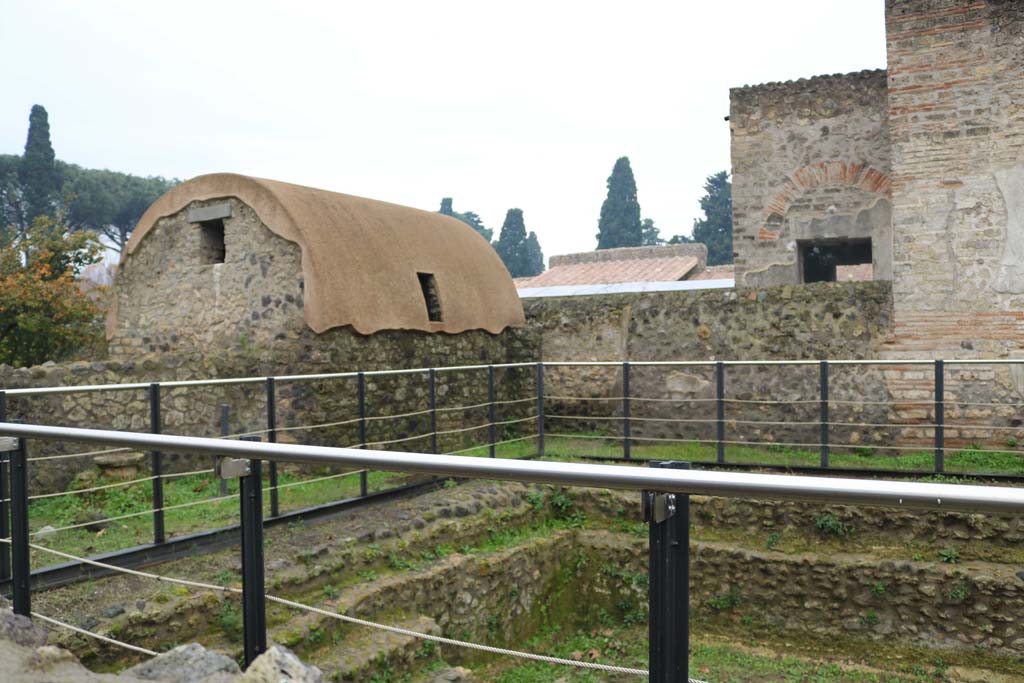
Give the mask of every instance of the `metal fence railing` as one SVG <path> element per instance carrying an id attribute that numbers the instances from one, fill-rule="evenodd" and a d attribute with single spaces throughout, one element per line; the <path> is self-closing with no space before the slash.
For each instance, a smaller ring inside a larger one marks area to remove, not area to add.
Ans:
<path id="1" fill-rule="evenodd" d="M 482 478 L 544 484 L 634 490 L 642 492 L 645 522 L 649 524 L 649 605 L 650 611 L 649 670 L 573 661 L 448 639 L 449 644 L 573 666 L 584 666 L 644 677 L 659 683 L 688 681 L 689 604 L 689 495 L 695 494 L 775 501 L 799 501 L 982 513 L 1019 513 L 1024 510 L 1024 489 L 994 486 L 977 486 L 689 470 L 681 463 L 659 463 L 652 468 L 543 461 L 529 461 L 342 448 L 4 423 L 0 423 L 0 436 L 7 437 L 2 447 L 10 450 L 12 535 L 1 542 L 12 549 L 12 586 L 14 611 L 25 616 L 33 615 L 29 550 L 73 557 L 31 541 L 28 514 L 29 441 L 59 441 L 216 457 L 219 476 L 240 480 L 242 589 L 227 589 L 242 593 L 244 656 L 247 665 L 266 648 L 266 601 L 379 628 L 402 630 L 265 594 L 263 558 L 261 462 L 312 464 L 423 473 L 446 477 Z M 223 587 L 133 570 L 82 558 L 74 558 L 115 571 L 222 592 Z M 436 637 L 404 630 L 415 637 Z"/>

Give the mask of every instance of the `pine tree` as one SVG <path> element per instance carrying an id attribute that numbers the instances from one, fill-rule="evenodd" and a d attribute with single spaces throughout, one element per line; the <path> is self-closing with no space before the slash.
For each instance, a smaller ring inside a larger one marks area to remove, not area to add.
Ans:
<path id="1" fill-rule="evenodd" d="M 531 231 L 528 236 L 526 242 L 526 276 L 533 276 L 541 274 L 545 269 L 543 252 L 541 248 L 535 232 Z"/>
<path id="2" fill-rule="evenodd" d="M 616 162 L 607 183 L 608 192 L 600 213 L 598 239 L 598 249 L 639 246 L 643 243 L 643 237 L 636 185 L 628 157 L 621 157 Z"/>
<path id="3" fill-rule="evenodd" d="M 733 262 L 733 242 L 731 184 L 727 171 L 722 171 L 708 177 L 704 185 L 705 194 L 699 201 L 706 218 L 694 220 L 693 241 L 705 244 L 708 250 L 707 265 L 729 264 Z"/>
<path id="4" fill-rule="evenodd" d="M 514 208 L 508 210 L 497 241 L 494 246 L 496 250 L 512 277 L 523 277 L 528 275 L 529 267 L 527 253 L 527 236 L 522 209 Z"/>
<path id="5" fill-rule="evenodd" d="M 58 186 L 54 151 L 51 144 L 47 111 L 40 105 L 33 105 L 30 114 L 30 124 L 24 153 L 19 170 L 19 176 L 25 207 L 25 212 L 23 229 L 27 229 L 37 217 L 52 214 Z"/>
<path id="6" fill-rule="evenodd" d="M 460 213 L 454 211 L 452 198 L 445 197 L 441 201 L 441 205 L 438 213 L 456 218 L 470 226 L 490 243 L 493 237 L 493 231 L 485 226 L 479 216 L 474 212 L 468 212 Z"/>
<path id="7" fill-rule="evenodd" d="M 664 244 L 665 240 L 660 238 L 660 230 L 655 225 L 653 219 L 645 218 L 642 222 L 642 246 L 654 246 Z"/>

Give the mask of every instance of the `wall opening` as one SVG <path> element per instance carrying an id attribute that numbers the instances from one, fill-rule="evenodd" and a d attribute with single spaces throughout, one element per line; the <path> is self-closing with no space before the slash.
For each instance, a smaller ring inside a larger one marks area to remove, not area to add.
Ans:
<path id="1" fill-rule="evenodd" d="M 812 240 L 798 242 L 800 258 L 801 278 L 803 283 L 845 281 L 873 280 L 872 255 L 871 238 L 859 239 Z"/>
<path id="2" fill-rule="evenodd" d="M 433 322 L 442 322 L 442 316 L 441 305 L 435 278 L 432 273 L 426 273 L 418 272 L 417 274 L 428 315 L 428 319 Z"/>
<path id="3" fill-rule="evenodd" d="M 204 265 L 225 263 L 225 232 L 223 219 L 199 222 L 200 238 L 200 260 Z"/>

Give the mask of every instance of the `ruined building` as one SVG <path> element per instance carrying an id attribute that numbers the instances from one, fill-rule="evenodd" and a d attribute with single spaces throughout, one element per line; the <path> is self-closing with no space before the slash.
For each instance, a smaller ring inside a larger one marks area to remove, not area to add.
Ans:
<path id="1" fill-rule="evenodd" d="M 734 240 L 737 286 L 765 286 L 839 279 L 844 269 L 859 266 L 871 279 L 892 281 L 895 326 L 887 353 L 946 356 L 974 352 L 989 357 L 1005 357 L 1020 350 L 1024 336 L 1024 3 L 1010 0 L 886 0 L 887 69 L 738 88 L 731 91 Z"/>
<path id="2" fill-rule="evenodd" d="M 114 286 L 107 332 L 113 354 L 122 354 L 243 347 L 294 349 L 305 341 L 324 348 L 333 339 L 391 331 L 458 334 L 481 330 L 495 335 L 524 323 L 523 311 L 510 276 L 489 244 L 461 222 L 435 213 L 297 185 L 231 174 L 212 174 L 185 181 L 156 201 L 144 214 L 125 249 Z M 423 334 L 406 337 L 422 340 Z"/>

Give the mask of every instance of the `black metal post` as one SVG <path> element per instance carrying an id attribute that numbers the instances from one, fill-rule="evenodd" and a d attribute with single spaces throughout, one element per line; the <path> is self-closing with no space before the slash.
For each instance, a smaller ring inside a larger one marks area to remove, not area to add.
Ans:
<path id="1" fill-rule="evenodd" d="M 229 404 L 224 403 L 220 405 L 220 433 L 222 437 L 227 437 L 230 433 L 229 425 L 230 421 L 230 408 Z M 220 478 L 219 491 L 219 496 L 226 496 L 228 492 L 228 484 L 226 478 Z"/>
<path id="2" fill-rule="evenodd" d="M 724 400 L 725 382 L 725 367 L 723 361 L 717 361 L 715 365 L 716 391 L 716 433 L 717 461 L 720 465 L 725 463 L 725 422 L 724 418 L 725 406 Z"/>
<path id="3" fill-rule="evenodd" d="M 436 390 L 436 374 L 435 369 L 430 368 L 428 372 L 429 396 L 430 440 L 430 452 L 434 454 L 438 454 L 437 429 L 437 413 Z"/>
<path id="4" fill-rule="evenodd" d="M 545 455 L 544 414 L 544 367 L 543 362 L 538 362 L 536 366 L 537 412 L 537 429 L 538 433 L 537 438 L 537 443 L 538 455 L 542 457 Z"/>
<path id="5" fill-rule="evenodd" d="M 152 498 L 154 534 L 154 543 L 159 544 L 165 541 L 163 481 L 162 476 L 162 454 L 158 451 L 152 451 L 150 455 L 151 459 L 152 485 Z M 149 387 L 150 417 L 150 428 L 152 434 L 160 434 L 162 430 L 160 398 L 160 383 L 151 383 Z"/>
<path id="6" fill-rule="evenodd" d="M 267 648 L 263 540 L 261 461 L 252 458 L 249 462 L 249 474 L 240 478 L 242 581 L 244 660 L 246 669 Z M 256 441 L 256 436 L 242 439 Z"/>
<path id="7" fill-rule="evenodd" d="M 622 367 L 622 378 L 623 396 L 622 400 L 623 420 L 623 455 L 625 459 L 631 459 L 631 422 L 630 387 L 630 362 L 623 362 Z"/>
<path id="8" fill-rule="evenodd" d="M 364 373 L 360 371 L 357 376 L 358 427 L 360 448 L 366 448 L 366 412 L 365 389 L 365 378 Z M 368 495 L 368 484 L 367 473 L 365 470 L 360 473 L 360 494 L 364 497 Z"/>
<path id="9" fill-rule="evenodd" d="M 10 459 L 9 452 L 0 451 L 0 538 L 9 540 L 10 518 L 10 503 L 8 499 L 10 495 L 10 488 L 8 483 L 9 471 L 8 463 Z M 10 579 L 10 546 L 6 543 L 0 543 L 0 581 L 6 581 Z M 7 418 L 6 407 L 6 392 L 0 389 L 0 422 L 6 422 Z"/>
<path id="10" fill-rule="evenodd" d="M 829 366 L 827 360 L 821 360 L 819 370 L 820 402 L 819 412 L 820 430 L 820 466 L 823 468 L 829 468 L 829 457 L 830 453 L 829 444 L 830 437 L 829 432 Z"/>
<path id="11" fill-rule="evenodd" d="M 489 456 L 492 458 L 496 457 L 496 423 L 495 386 L 495 378 L 493 365 L 488 365 L 487 372 L 488 410 L 489 430 Z"/>
<path id="12" fill-rule="evenodd" d="M 30 616 L 31 610 L 29 528 L 28 506 L 27 447 L 26 439 L 18 437 L 18 449 L 10 452 L 11 476 L 11 524 L 13 609 L 16 614 Z"/>
<path id="13" fill-rule="evenodd" d="M 944 434 L 944 361 L 938 358 L 934 363 L 934 409 L 935 425 L 934 429 L 935 439 L 934 472 L 939 473 L 944 472 L 944 453 L 945 449 Z"/>
<path id="14" fill-rule="evenodd" d="M 684 494 L 662 494 L 644 491 L 645 518 L 649 526 L 649 682 L 654 683 L 688 683 L 689 619 L 689 496 Z M 651 467 L 682 469 L 689 469 L 689 463 L 685 462 L 650 462 Z"/>
<path id="15" fill-rule="evenodd" d="M 276 385 L 274 377 L 266 377 L 266 404 L 267 414 L 266 418 L 267 438 L 268 442 L 277 443 L 276 422 Z M 279 504 L 278 477 L 277 462 L 272 460 L 269 464 L 270 506 L 271 517 L 276 517 L 280 515 Z"/>

